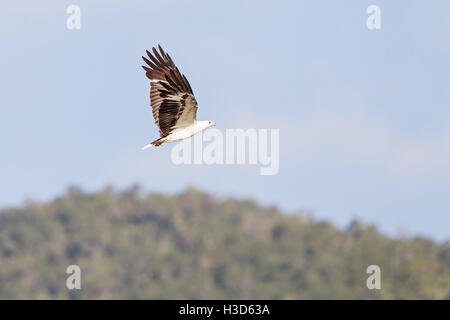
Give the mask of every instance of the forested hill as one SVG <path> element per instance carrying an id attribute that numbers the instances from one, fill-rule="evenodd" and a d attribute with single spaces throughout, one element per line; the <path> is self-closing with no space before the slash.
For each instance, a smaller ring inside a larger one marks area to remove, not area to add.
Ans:
<path id="1" fill-rule="evenodd" d="M 318 223 L 304 215 L 286 216 L 274 208 L 263 208 L 250 201 L 219 200 L 192 188 L 177 196 L 152 195 L 141 196 L 136 187 L 120 194 L 109 188 L 94 194 L 86 194 L 76 188 L 71 188 L 65 195 L 49 203 L 29 203 L 20 208 L 0 210 L 0 299 L 32 298 L 135 299 L 172 298 L 213 299 L 217 298 L 332 299 L 342 298 L 371 299 L 450 298 L 450 244 L 437 244 L 427 239 L 417 238 L 395 240 L 381 234 L 373 226 L 364 226 L 356 222 L 344 232 L 327 223 Z M 67 290 L 66 285 L 66 267 L 77 264 L 81 269 L 81 290 Z M 381 289 L 368 290 L 366 268 L 370 265 L 378 265 L 381 269 Z"/>

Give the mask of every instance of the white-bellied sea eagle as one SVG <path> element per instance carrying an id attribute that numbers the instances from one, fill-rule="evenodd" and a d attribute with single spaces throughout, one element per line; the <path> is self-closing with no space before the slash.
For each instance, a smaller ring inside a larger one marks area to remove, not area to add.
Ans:
<path id="1" fill-rule="evenodd" d="M 146 76 L 150 79 L 151 84 L 150 93 L 150 99 L 153 115 L 155 122 L 159 129 L 160 138 L 142 147 L 143 151 L 152 146 L 160 146 L 166 143 L 184 139 L 215 125 L 213 121 L 197 121 L 196 116 L 198 105 L 190 85 L 184 74 L 181 74 L 169 55 L 158 44 L 159 52 L 153 47 L 153 56 L 147 49 L 146 52 L 149 58 L 142 57 L 145 62 L 148 66 L 142 66 L 146 72 Z"/>

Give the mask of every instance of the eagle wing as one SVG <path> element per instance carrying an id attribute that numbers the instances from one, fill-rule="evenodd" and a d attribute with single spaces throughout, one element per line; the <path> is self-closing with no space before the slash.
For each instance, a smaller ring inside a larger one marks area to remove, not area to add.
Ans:
<path id="1" fill-rule="evenodd" d="M 198 105 L 188 81 L 184 75 L 183 76 L 173 62 L 170 56 L 158 44 L 159 52 L 153 47 L 153 55 L 147 50 L 148 58 L 142 57 L 147 66 L 142 66 L 146 72 L 146 76 L 151 80 L 150 97 L 152 111 L 155 122 L 159 129 L 160 137 L 164 137 L 171 133 L 175 128 L 184 128 L 195 123 Z"/>

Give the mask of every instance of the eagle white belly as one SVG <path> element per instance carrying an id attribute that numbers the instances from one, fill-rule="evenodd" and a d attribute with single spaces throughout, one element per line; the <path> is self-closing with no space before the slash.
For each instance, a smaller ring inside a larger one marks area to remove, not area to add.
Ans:
<path id="1" fill-rule="evenodd" d="M 187 138 L 188 138 L 199 132 L 205 129 L 199 126 L 196 123 L 192 125 L 184 128 L 182 128 L 176 129 L 166 137 L 166 142 L 171 142 L 181 140 Z"/>
<path id="2" fill-rule="evenodd" d="M 170 134 L 166 136 L 160 138 L 142 147 L 142 151 L 152 146 L 160 146 L 165 144 L 171 142 L 182 140 L 190 137 L 197 133 L 202 131 L 209 127 L 214 126 L 215 123 L 208 121 L 195 121 L 193 124 L 182 128 L 173 128 Z"/>

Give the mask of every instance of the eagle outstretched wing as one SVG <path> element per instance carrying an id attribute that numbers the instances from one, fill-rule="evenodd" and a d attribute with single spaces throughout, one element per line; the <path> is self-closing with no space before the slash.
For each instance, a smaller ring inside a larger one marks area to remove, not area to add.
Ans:
<path id="1" fill-rule="evenodd" d="M 184 75 L 183 76 L 173 62 L 170 56 L 158 44 L 159 52 L 153 47 L 153 55 L 147 50 L 148 58 L 142 57 L 148 66 L 142 66 L 146 72 L 146 76 L 151 80 L 150 98 L 153 116 L 159 129 L 160 137 L 164 137 L 171 133 L 174 129 L 186 127 L 195 123 L 198 105 L 188 81 Z"/>

